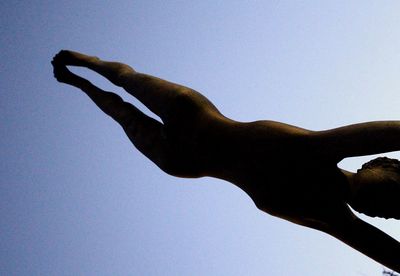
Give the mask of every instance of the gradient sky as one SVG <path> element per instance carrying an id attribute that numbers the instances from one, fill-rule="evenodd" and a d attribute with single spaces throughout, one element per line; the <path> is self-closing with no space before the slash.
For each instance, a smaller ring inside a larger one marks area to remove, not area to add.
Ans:
<path id="1" fill-rule="evenodd" d="M 1 59 L 0 74 L 0 275 L 316 275 L 381 276 L 382 266 L 328 235 L 281 220 L 258 210 L 246 194 L 227 182 L 210 178 L 190 180 L 171 177 L 163 173 L 132 146 L 119 126 L 106 116 L 80 91 L 53 80 L 50 60 L 61 49 L 71 49 L 98 56 L 104 59 L 122 61 L 141 71 L 192 87 L 207 96 L 227 116 L 240 121 L 267 119 L 280 121 L 315 130 L 327 129 L 347 124 L 376 120 L 400 119 L 400 1 L 210 1 L 41 1 L 3 1 L 0 5 L 0 55 Z M 94 74 L 83 70 L 75 70 L 105 89 L 116 92 L 145 110 L 137 101 Z M 371 222 L 400 241 L 400 221 L 368 218 Z M 340 164 L 344 169 L 355 170 L 372 157 L 346 159 Z M 397 152 L 385 156 L 400 158 Z"/>

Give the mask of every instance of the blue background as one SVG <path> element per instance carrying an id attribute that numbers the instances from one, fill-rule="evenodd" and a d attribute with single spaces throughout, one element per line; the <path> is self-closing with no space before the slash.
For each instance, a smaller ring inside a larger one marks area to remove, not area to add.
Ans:
<path id="1" fill-rule="evenodd" d="M 398 1 L 107 1 L 32 1 L 2 1 L 0 5 L 0 120 L 0 275 L 343 275 L 381 275 L 382 266 L 328 235 L 275 218 L 258 210 L 247 195 L 229 183 L 211 178 L 189 180 L 174 178 L 163 173 L 132 146 L 119 126 L 106 116 L 79 90 L 57 83 L 52 76 L 51 59 L 60 49 L 73 49 L 105 59 L 123 61 L 137 70 L 192 87 L 207 96 L 227 116 L 240 121 L 267 119 L 280 121 L 315 130 L 321 130 L 364 121 L 400 119 L 400 22 Z M 104 89 L 117 92 L 149 114 L 147 110 L 133 98 L 87 70 L 73 69 Z M 393 220 L 369 219 L 367 220 L 400 240 L 400 223 Z M 371 156 L 343 161 L 340 165 L 347 170 L 357 170 Z M 397 152 L 385 156 L 400 158 Z"/>

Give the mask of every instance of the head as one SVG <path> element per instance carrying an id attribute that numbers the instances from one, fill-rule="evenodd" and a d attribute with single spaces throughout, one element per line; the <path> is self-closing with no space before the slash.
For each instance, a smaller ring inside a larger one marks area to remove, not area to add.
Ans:
<path id="1" fill-rule="evenodd" d="M 354 177 L 353 183 L 354 187 L 349 204 L 357 211 L 373 217 L 400 218 L 400 206 L 398 203 L 400 195 L 400 160 L 383 157 L 379 157 L 364 164 L 361 169 L 358 170 Z"/>

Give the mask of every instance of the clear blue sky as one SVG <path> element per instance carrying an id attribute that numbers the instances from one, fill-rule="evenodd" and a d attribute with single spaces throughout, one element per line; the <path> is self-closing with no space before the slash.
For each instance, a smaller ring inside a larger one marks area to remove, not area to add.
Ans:
<path id="1" fill-rule="evenodd" d="M 61 49 L 72 49 L 110 60 L 121 60 L 141 71 L 192 87 L 209 97 L 225 115 L 240 121 L 267 119 L 280 121 L 315 130 L 326 129 L 352 123 L 375 120 L 400 119 L 400 3 L 395 1 L 94 1 L 3 1 L 0 5 L 0 58 L 0 275 L 316 275 L 381 276 L 382 266 L 328 235 L 275 218 L 258 210 L 245 194 L 229 183 L 211 178 L 191 180 L 174 178 L 165 174 L 133 148 L 120 127 L 100 111 L 78 90 L 58 83 L 52 78 L 51 57 Z M 400 223 L 392 220 L 368 219 L 373 224 L 400 240 Z M 93 74 L 80 69 L 79 72 L 107 90 L 120 92 L 124 98 L 137 104 L 135 100 Z M 340 165 L 349 170 L 354 170 L 371 157 L 346 160 Z M 386 155 L 400 159 L 398 152 Z"/>

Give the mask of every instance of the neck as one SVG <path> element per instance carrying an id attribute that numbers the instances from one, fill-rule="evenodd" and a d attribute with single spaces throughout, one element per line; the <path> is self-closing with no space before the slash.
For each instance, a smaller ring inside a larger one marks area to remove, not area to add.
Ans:
<path id="1" fill-rule="evenodd" d="M 350 201 L 354 198 L 354 194 L 355 194 L 358 187 L 356 186 L 358 186 L 355 181 L 355 177 L 356 173 L 351 172 L 341 169 L 342 172 L 346 178 L 347 181 L 346 182 L 347 187 L 345 197 L 346 201 Z"/>

